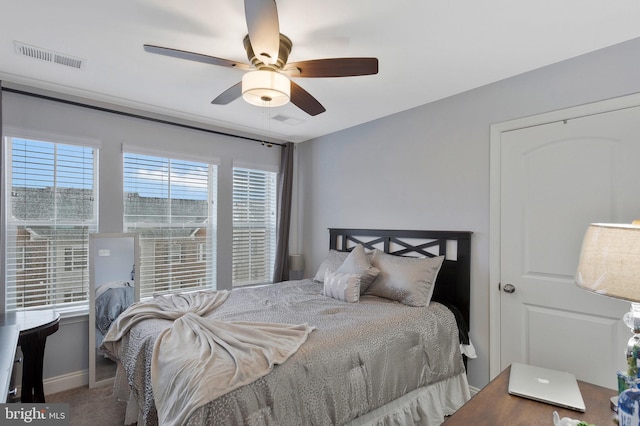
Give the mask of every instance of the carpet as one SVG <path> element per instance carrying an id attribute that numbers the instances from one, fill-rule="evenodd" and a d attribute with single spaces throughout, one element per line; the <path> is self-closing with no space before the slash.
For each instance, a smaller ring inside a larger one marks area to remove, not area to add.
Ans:
<path id="1" fill-rule="evenodd" d="M 47 395 L 46 398 L 47 403 L 70 403 L 70 426 L 122 426 L 124 422 L 126 407 L 126 403 L 117 401 L 113 394 L 113 389 L 111 385 L 107 385 L 91 389 L 85 386 L 53 394 Z"/>

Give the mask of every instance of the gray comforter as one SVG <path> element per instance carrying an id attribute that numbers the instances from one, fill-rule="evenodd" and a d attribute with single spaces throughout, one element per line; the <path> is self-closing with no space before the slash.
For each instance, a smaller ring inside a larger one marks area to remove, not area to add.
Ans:
<path id="1" fill-rule="evenodd" d="M 111 325 L 116 318 L 134 302 L 134 288 L 129 286 L 118 287 L 110 288 L 100 294 L 95 300 L 96 324 L 97 328 L 103 337 L 107 333 Z"/>
<path id="2" fill-rule="evenodd" d="M 458 331 L 454 316 L 448 309 L 435 302 L 424 308 L 411 307 L 373 296 L 363 296 L 358 304 L 345 303 L 322 295 L 322 284 L 306 280 L 287 282 L 259 288 L 234 290 L 225 302 L 208 317 L 222 321 L 247 321 L 294 324 L 305 323 L 317 327 L 302 347 L 283 364 L 275 367 L 272 372 L 250 384 L 234 390 L 200 407 L 188 420 L 188 424 L 259 425 L 340 425 L 383 405 L 413 390 L 462 373 L 464 369 L 459 347 Z M 136 325 L 114 348 L 126 373 L 133 395 L 138 401 L 145 424 L 157 424 L 157 419 L 150 374 L 153 347 L 157 335 L 171 325 L 171 321 L 154 319 Z"/>

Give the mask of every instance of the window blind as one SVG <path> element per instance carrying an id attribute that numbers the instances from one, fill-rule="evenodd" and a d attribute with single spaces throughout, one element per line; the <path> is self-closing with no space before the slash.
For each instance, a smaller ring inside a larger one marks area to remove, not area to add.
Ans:
<path id="1" fill-rule="evenodd" d="M 80 146 L 12 137 L 7 137 L 5 141 L 7 164 L 6 182 L 8 199 L 5 244 L 6 267 L 5 272 L 7 310 L 55 306 L 59 310 L 86 308 L 88 301 L 88 246 L 89 234 L 97 231 L 96 148 L 88 146 Z"/>
<path id="2" fill-rule="evenodd" d="M 233 286 L 241 286 L 251 284 L 272 282 L 275 257 L 276 241 L 276 210 L 277 174 L 273 172 L 235 167 L 233 173 L 233 269 L 232 274 Z"/>
<path id="3" fill-rule="evenodd" d="M 217 166 L 206 163 L 133 153 L 124 153 L 124 225 L 127 232 L 139 232 L 140 264 L 136 269 L 139 274 L 141 298 L 160 294 L 209 288 L 215 288 L 215 275 L 216 219 L 213 204 L 217 189 Z"/>

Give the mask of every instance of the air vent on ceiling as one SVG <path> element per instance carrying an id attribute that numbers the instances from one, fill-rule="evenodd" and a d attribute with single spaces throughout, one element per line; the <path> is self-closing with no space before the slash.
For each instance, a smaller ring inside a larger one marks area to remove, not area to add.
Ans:
<path id="1" fill-rule="evenodd" d="M 83 68 L 85 60 L 42 48 L 26 44 L 18 41 L 14 41 L 15 49 L 16 53 L 19 55 L 57 64 L 73 68 L 79 69 Z"/>
<path id="2" fill-rule="evenodd" d="M 299 119 L 287 116 L 281 114 L 275 115 L 277 116 L 272 117 L 272 119 L 278 121 L 291 125 L 297 125 L 302 123 L 304 121 Z"/>

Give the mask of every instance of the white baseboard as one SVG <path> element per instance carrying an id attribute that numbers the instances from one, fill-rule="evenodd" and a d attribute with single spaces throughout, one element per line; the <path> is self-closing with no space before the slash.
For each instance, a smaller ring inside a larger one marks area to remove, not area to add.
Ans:
<path id="1" fill-rule="evenodd" d="M 88 385 L 89 381 L 88 374 L 88 370 L 83 370 L 74 372 L 63 375 L 50 378 L 43 381 L 43 384 L 45 395 L 56 393 Z"/>
<path id="2" fill-rule="evenodd" d="M 480 390 L 481 389 L 471 386 L 469 386 L 470 393 L 472 397 L 477 394 Z"/>
<path id="3" fill-rule="evenodd" d="M 48 395 L 88 385 L 89 382 L 88 377 L 88 370 L 84 370 L 58 376 L 43 380 L 43 385 L 45 397 Z M 17 390 L 17 395 L 21 395 L 21 383 L 16 386 Z M 19 396 L 14 399 L 14 401 L 19 401 Z M 20 383 L 19 379 L 17 383 Z"/>

